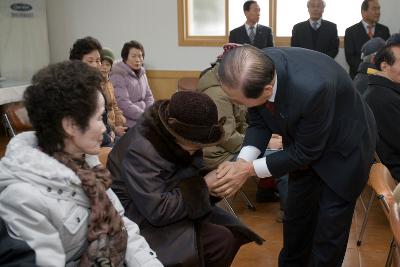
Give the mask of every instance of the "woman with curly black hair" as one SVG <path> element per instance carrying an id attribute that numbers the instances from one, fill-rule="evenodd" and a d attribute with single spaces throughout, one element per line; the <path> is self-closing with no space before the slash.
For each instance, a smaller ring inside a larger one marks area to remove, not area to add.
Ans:
<path id="1" fill-rule="evenodd" d="M 25 132 L 18 135 L 10 141 L 5 155 L 0 162 L 0 217 L 4 219 L 11 234 L 26 242 L 35 252 L 37 266 L 124 266 L 162 266 L 143 237 L 138 234 L 138 225 L 123 216 L 123 207 L 110 188 L 111 181 L 109 172 L 96 161 L 90 161 L 87 154 L 95 155 L 99 153 L 105 127 L 102 120 L 102 114 L 104 110 L 104 100 L 98 89 L 101 85 L 102 79 L 100 72 L 79 61 L 69 61 L 49 66 L 39 71 L 32 79 L 32 85 L 27 88 L 24 94 L 24 98 L 29 117 L 35 132 Z"/>

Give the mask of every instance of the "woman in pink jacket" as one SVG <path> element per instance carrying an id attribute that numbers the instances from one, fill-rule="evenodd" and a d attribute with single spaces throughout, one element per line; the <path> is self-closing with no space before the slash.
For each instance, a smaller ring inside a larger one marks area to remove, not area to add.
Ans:
<path id="1" fill-rule="evenodd" d="M 145 55 L 143 46 L 138 41 L 130 41 L 125 43 L 121 52 L 122 62 L 115 63 L 110 74 L 110 79 L 114 87 L 117 103 L 126 119 L 126 126 L 133 127 L 138 119 L 147 107 L 151 106 L 154 102 L 154 98 L 149 86 L 143 63 L 144 55 Z"/>

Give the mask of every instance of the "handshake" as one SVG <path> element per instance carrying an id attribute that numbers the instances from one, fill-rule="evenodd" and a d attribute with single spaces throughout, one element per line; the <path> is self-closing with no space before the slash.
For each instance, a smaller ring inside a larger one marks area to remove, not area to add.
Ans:
<path id="1" fill-rule="evenodd" d="M 224 162 L 219 165 L 217 169 L 210 172 L 206 175 L 204 177 L 206 183 L 210 193 L 212 196 L 221 197 L 229 197 L 234 195 L 242 186 L 246 182 L 247 178 L 256 175 L 253 166 L 252 162 L 248 162 L 241 159 L 235 162 Z"/>

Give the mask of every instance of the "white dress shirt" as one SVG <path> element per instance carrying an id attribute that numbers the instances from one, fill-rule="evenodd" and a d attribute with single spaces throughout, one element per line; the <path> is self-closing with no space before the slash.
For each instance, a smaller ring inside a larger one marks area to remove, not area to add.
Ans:
<path id="1" fill-rule="evenodd" d="M 252 26 L 246 23 L 245 24 L 246 31 L 248 36 L 250 36 L 250 28 Z M 257 27 L 258 23 L 257 23 L 253 25 L 254 29 L 254 32 L 256 35 L 257 31 Z"/>
<path id="2" fill-rule="evenodd" d="M 321 18 L 316 21 L 312 21 L 314 20 L 309 19 L 310 26 L 316 30 L 320 28 L 322 22 L 322 18 Z M 313 27 L 314 23 L 316 23 L 316 28 Z"/>
<path id="3" fill-rule="evenodd" d="M 246 161 L 252 161 L 255 172 L 259 178 L 264 178 L 272 176 L 267 166 L 265 157 L 258 159 L 257 160 L 258 157 L 262 152 L 257 148 L 253 146 L 244 146 L 241 150 L 238 156 L 238 158 L 242 159 Z M 272 94 L 268 101 L 273 102 L 274 102 L 276 94 L 278 81 L 277 78 L 277 74 L 275 73 L 274 79 L 275 81 Z"/>
<path id="4" fill-rule="evenodd" d="M 362 23 L 367 34 L 368 36 L 368 26 L 371 24 L 369 24 L 363 20 L 362 19 Z M 371 26 L 373 27 L 371 28 L 373 36 L 375 33 L 375 24 Z"/>

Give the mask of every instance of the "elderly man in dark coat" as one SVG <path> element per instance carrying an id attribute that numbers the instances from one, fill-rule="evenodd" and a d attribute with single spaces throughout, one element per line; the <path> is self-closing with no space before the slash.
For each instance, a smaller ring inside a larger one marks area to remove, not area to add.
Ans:
<path id="1" fill-rule="evenodd" d="M 223 124 L 225 118 L 218 119 L 217 108 L 211 98 L 200 92 L 179 92 L 174 94 L 170 100 L 159 101 L 147 110 L 136 126 L 127 132 L 114 148 L 109 157 L 108 167 L 114 177 L 113 189 L 120 199 L 126 211 L 126 215 L 138 224 L 142 234 L 157 253 L 162 263 L 167 266 L 229 266 L 241 245 L 253 241 L 261 244 L 263 240 L 232 216 L 211 203 L 208 189 L 216 180 L 216 173 L 209 173 L 204 178 L 201 172 L 202 164 L 202 155 L 201 148 L 218 144 L 224 137 Z"/>
<path id="2" fill-rule="evenodd" d="M 392 176 L 398 181 L 400 181 L 400 141 L 399 137 L 400 133 L 400 56 L 400 34 L 394 34 L 388 40 L 386 46 L 379 51 L 376 55 L 376 65 L 379 71 L 374 75 L 370 75 L 368 87 L 364 95 L 367 102 L 371 108 L 374 114 L 378 128 L 379 138 L 377 144 L 376 151 L 380 159 L 388 168 Z"/>

